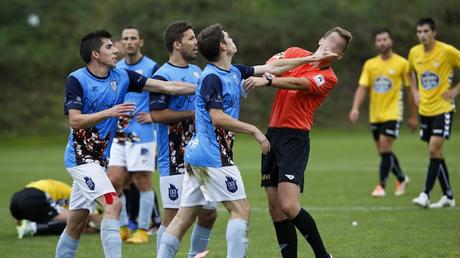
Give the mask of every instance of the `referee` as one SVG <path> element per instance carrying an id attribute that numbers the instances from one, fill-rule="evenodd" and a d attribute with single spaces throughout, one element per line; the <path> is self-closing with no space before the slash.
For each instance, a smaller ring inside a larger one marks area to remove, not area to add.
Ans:
<path id="1" fill-rule="evenodd" d="M 269 210 L 275 229 L 283 258 L 292 258 L 297 257 L 297 242 L 296 227 L 312 247 L 316 257 L 332 257 L 325 248 L 315 222 L 311 215 L 301 207 L 299 198 L 304 186 L 304 172 L 308 161 L 309 149 L 309 132 L 312 126 L 314 112 L 323 102 L 331 90 L 336 86 L 337 78 L 330 66 L 333 61 L 341 59 L 352 37 L 351 33 L 341 27 L 335 27 L 327 32 L 320 40 L 318 51 L 329 51 L 335 53 L 335 57 L 330 58 L 319 63 L 309 63 L 284 73 L 279 77 L 275 78 L 270 74 L 266 74 L 264 78 L 251 77 L 246 84 L 246 90 L 261 86 L 270 86 L 278 88 L 272 110 L 269 127 L 266 135 L 271 145 L 270 153 L 262 156 L 262 174 L 261 185 L 265 188 L 268 199 Z M 303 57 L 314 54 L 304 49 L 293 47 L 272 57 L 268 62 L 277 59 Z"/>

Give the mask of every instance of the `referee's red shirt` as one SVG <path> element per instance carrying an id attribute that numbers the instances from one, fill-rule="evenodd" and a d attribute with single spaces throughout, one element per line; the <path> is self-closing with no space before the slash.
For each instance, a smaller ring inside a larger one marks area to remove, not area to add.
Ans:
<path id="1" fill-rule="evenodd" d="M 332 68 L 318 69 L 309 64 L 306 64 L 282 74 L 282 77 L 304 77 L 308 79 L 310 83 L 310 87 L 308 91 L 279 89 L 277 91 L 271 113 L 269 127 L 274 128 L 291 128 L 309 132 L 313 123 L 315 110 L 320 106 L 328 94 L 337 85 L 337 78 Z M 281 58 L 291 58 L 308 56 L 313 53 L 297 47 L 292 47 L 283 52 L 272 57 L 268 62 Z"/>

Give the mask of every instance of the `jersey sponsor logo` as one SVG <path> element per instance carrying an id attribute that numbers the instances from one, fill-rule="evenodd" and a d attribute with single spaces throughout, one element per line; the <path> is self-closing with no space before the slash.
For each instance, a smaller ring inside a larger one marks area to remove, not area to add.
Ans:
<path id="1" fill-rule="evenodd" d="M 228 191 L 232 193 L 235 193 L 238 189 L 237 183 L 235 179 L 229 176 L 226 176 L 226 182 L 225 180 L 226 186 Z"/>
<path id="2" fill-rule="evenodd" d="M 170 183 L 169 186 L 170 184 L 168 191 L 168 195 L 170 199 L 170 200 L 174 201 L 178 199 L 179 195 L 178 190 L 176 186 Z"/>
<path id="3" fill-rule="evenodd" d="M 285 175 L 288 179 L 292 181 L 295 177 L 294 175 L 289 174 L 285 174 Z"/>
<path id="4" fill-rule="evenodd" d="M 144 147 L 142 147 L 140 151 L 140 155 L 147 155 L 149 153 L 149 149 Z"/>
<path id="5" fill-rule="evenodd" d="M 85 182 L 88 187 L 90 190 L 94 190 L 95 188 L 95 184 L 91 178 L 89 177 L 84 177 Z"/>
<path id="6" fill-rule="evenodd" d="M 317 75 L 312 78 L 315 80 L 315 81 L 318 87 L 319 86 L 320 86 L 324 84 L 325 82 L 324 76 L 320 74 L 321 75 Z"/>
<path id="7" fill-rule="evenodd" d="M 110 84 L 111 85 L 111 89 L 114 91 L 118 90 L 117 89 L 117 82 L 114 80 L 112 80 Z"/>
<path id="8" fill-rule="evenodd" d="M 421 76 L 421 82 L 422 86 L 425 90 L 429 90 L 434 88 L 438 86 L 439 82 L 439 76 L 436 74 L 429 71 L 425 71 Z"/>
<path id="9" fill-rule="evenodd" d="M 388 92 L 391 88 L 392 87 L 392 83 L 390 79 L 386 77 L 382 76 L 378 77 L 374 80 L 374 88 L 375 92 L 380 93 L 384 93 Z"/>

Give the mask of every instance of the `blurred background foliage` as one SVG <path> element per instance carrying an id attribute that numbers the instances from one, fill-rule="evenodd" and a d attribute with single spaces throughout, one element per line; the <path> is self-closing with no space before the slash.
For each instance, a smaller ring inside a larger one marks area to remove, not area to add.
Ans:
<path id="1" fill-rule="evenodd" d="M 422 17 L 429 16 L 434 18 L 438 26 L 438 39 L 460 48 L 460 2 L 456 0 L 433 1 L 427 0 L 395 1 L 363 0 L 326 0 L 322 1 L 278 0 L 239 0 L 227 1 L 195 0 L 184 1 L 162 0 L 134 0 L 126 1 L 104 0 L 96 1 L 0 0 L 0 89 L 0 135 L 37 135 L 61 133 L 67 131 L 67 119 L 63 114 L 64 82 L 68 74 L 83 65 L 78 52 L 79 40 L 88 32 L 103 28 L 109 30 L 116 40 L 125 26 L 135 26 L 140 29 L 146 42 L 142 52 L 160 63 L 167 61 L 168 56 L 163 44 L 162 32 L 170 22 L 180 19 L 187 20 L 194 24 L 196 34 L 207 25 L 220 22 L 235 39 L 239 50 L 233 62 L 256 65 L 262 63 L 274 54 L 292 46 L 299 46 L 314 51 L 318 41 L 325 31 L 335 26 L 341 26 L 351 31 L 354 38 L 343 60 L 337 63 L 334 67 L 340 83 L 316 114 L 316 127 L 349 127 L 347 117 L 363 61 L 377 54 L 373 46 L 372 31 L 383 27 L 392 29 L 394 36 L 394 51 L 406 57 L 410 47 L 418 43 L 415 32 L 415 22 Z M 274 90 L 253 92 L 242 104 L 241 119 L 265 127 L 268 122 Z M 35 13 L 41 21 L 37 27 L 28 24 L 28 16 Z M 364 105 L 360 123 L 367 124 L 367 106 Z M 196 63 L 203 67 L 206 63 L 201 57 Z"/>

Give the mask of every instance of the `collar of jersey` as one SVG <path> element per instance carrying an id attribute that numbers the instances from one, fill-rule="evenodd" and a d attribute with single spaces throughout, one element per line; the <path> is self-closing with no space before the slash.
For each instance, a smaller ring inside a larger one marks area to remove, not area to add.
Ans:
<path id="1" fill-rule="evenodd" d="M 169 65 L 176 68 L 185 69 L 189 68 L 189 65 L 183 66 L 181 66 L 175 65 L 169 62 L 167 62 Z"/>
<path id="2" fill-rule="evenodd" d="M 138 64 L 143 60 L 144 56 L 143 54 L 140 59 L 136 62 L 132 64 L 128 64 L 126 61 L 126 57 L 124 60 L 125 64 L 128 66 L 133 66 Z"/>
<path id="3" fill-rule="evenodd" d="M 107 76 L 103 77 L 100 77 L 93 74 L 88 68 L 89 67 L 85 67 L 87 72 L 91 75 L 90 76 L 94 77 L 96 79 L 103 80 L 107 79 L 110 75 L 111 69 L 109 69 Z"/>
<path id="4" fill-rule="evenodd" d="M 230 68 L 229 70 L 225 70 L 211 63 L 209 63 L 207 64 L 213 66 L 221 71 L 228 73 L 230 73 Z"/>

